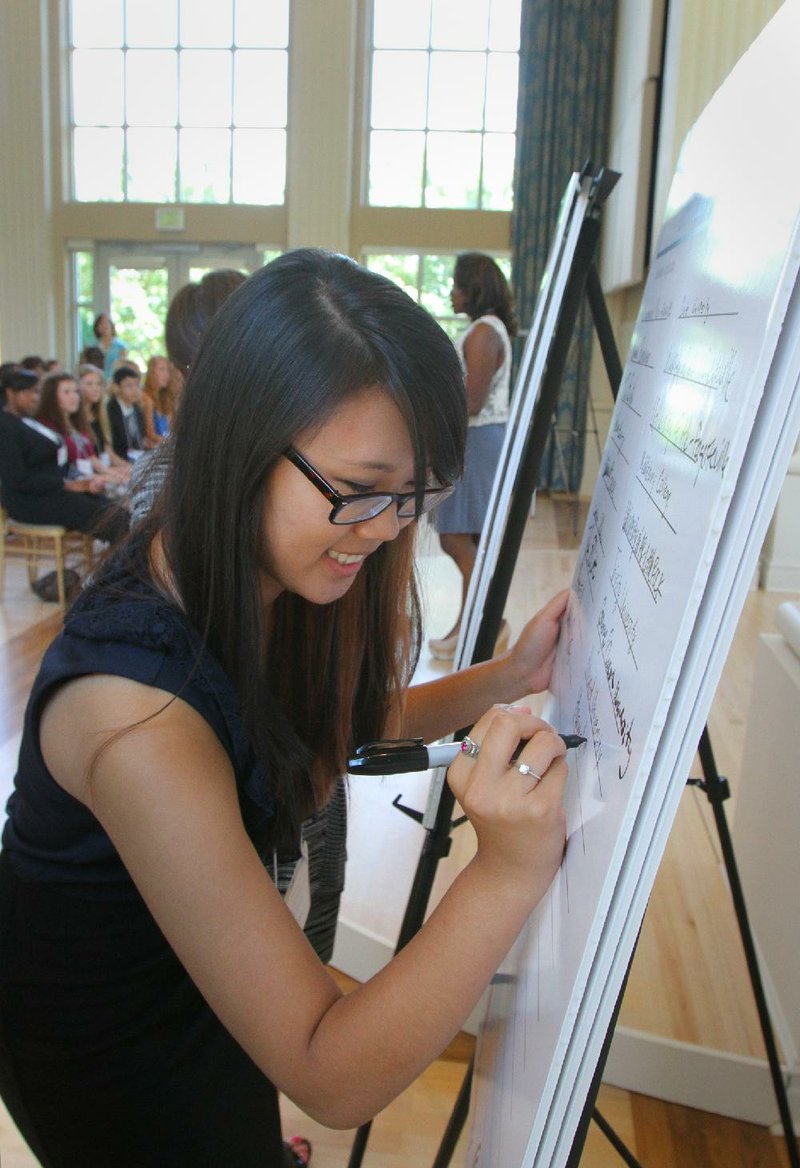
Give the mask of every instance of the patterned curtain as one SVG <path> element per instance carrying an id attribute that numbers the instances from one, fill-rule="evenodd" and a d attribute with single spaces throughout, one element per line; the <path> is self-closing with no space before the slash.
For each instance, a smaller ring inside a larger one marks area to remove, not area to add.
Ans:
<path id="1" fill-rule="evenodd" d="M 517 313 L 523 330 L 529 326 L 557 219 L 559 205 L 570 175 L 591 159 L 597 168 L 606 165 L 611 106 L 616 0 L 522 0 L 520 79 L 512 225 L 512 266 Z M 554 422 L 538 485 L 557 491 L 578 491 L 582 476 L 593 325 L 586 306 L 580 315 L 566 367 Z"/>

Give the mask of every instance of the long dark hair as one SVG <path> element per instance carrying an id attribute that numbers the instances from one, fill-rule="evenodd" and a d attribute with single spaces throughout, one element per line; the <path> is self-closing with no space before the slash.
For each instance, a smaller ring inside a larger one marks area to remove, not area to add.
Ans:
<path id="1" fill-rule="evenodd" d="M 515 316 L 512 293 L 502 270 L 490 256 L 479 252 L 464 252 L 457 257 L 453 278 L 454 283 L 465 295 L 465 312 L 473 321 L 484 315 L 496 315 L 503 323 L 510 338 L 518 332 L 518 323 Z"/>
<path id="2" fill-rule="evenodd" d="M 430 475 L 449 483 L 461 474 L 466 430 L 466 402 L 462 376 L 454 347 L 439 326 L 395 284 L 338 255 L 305 248 L 285 254 L 248 279 L 222 306 L 208 329 L 190 371 L 175 427 L 173 465 L 160 506 L 166 558 L 188 617 L 225 668 L 240 695 L 246 727 L 257 754 L 267 763 L 278 806 L 277 842 L 296 833 L 303 818 L 323 801 L 356 743 L 381 737 L 413 670 L 420 644 L 420 612 L 413 567 L 413 525 L 369 556 L 349 591 L 339 601 L 320 607 L 286 592 L 275 601 L 268 644 L 259 590 L 259 575 L 264 556 L 262 522 L 265 487 L 272 466 L 300 434 L 323 425 L 351 395 L 367 387 L 381 387 L 391 396 L 408 426 L 420 490 Z M 148 521 L 155 531 L 159 512 Z"/>
<path id="3" fill-rule="evenodd" d="M 73 429 L 85 433 L 88 429 L 88 419 L 85 405 L 81 398 L 77 410 L 71 415 L 66 415 L 58 402 L 58 388 L 64 382 L 77 382 L 74 376 L 66 371 L 47 374 L 42 383 L 38 419 L 46 424 L 52 429 L 65 436 Z"/>

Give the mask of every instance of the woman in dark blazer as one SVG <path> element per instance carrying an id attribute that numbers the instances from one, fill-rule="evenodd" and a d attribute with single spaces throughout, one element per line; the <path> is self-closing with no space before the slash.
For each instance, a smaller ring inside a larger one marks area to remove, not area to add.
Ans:
<path id="1" fill-rule="evenodd" d="M 0 385 L 5 397 L 5 408 L 0 411 L 0 482 L 3 504 L 10 517 L 20 522 L 63 525 L 69 529 L 93 533 L 99 539 L 112 543 L 125 534 L 129 523 L 127 513 L 103 494 L 103 480 L 98 477 L 71 480 L 67 478 L 68 465 L 67 448 L 63 438 L 33 420 L 39 405 L 39 381 L 35 374 L 21 369 L 12 369 L 4 372 Z"/>

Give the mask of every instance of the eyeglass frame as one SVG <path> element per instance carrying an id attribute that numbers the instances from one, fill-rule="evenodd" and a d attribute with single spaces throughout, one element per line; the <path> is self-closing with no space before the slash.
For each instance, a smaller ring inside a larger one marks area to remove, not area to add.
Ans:
<path id="1" fill-rule="evenodd" d="M 454 488 L 450 483 L 439 487 L 426 488 L 421 491 L 397 492 L 383 491 L 354 493 L 350 495 L 341 495 L 293 446 L 289 446 L 282 452 L 283 456 L 303 474 L 332 505 L 328 519 L 331 524 L 341 526 L 370 521 L 380 515 L 395 503 L 398 510 L 398 519 L 416 519 L 421 514 L 429 512 L 453 492 Z M 372 515 L 359 517 L 351 520 L 338 520 L 337 517 L 346 506 L 361 500 L 385 498 L 386 503 Z M 400 515 L 401 509 L 408 500 L 417 499 L 418 495 L 422 496 L 423 503 L 428 498 L 435 497 L 429 507 L 415 511 L 413 515 Z"/>

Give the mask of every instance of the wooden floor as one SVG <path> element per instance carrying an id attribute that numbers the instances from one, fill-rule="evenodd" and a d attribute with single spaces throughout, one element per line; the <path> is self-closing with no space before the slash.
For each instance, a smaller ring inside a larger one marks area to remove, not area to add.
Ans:
<path id="1" fill-rule="evenodd" d="M 622 1024 L 701 1045 L 762 1057 L 763 1050 L 741 955 L 737 928 L 720 869 L 718 848 L 704 795 L 688 790 L 652 895 L 622 1010 Z M 761 1128 L 603 1085 L 597 1102 L 600 1113 L 644 1168 L 781 1168 L 789 1164 L 783 1141 Z M 427 1168 L 432 1164 L 464 1075 L 473 1040 L 465 1035 L 407 1091 L 375 1120 L 363 1160 L 364 1168 Z M 12 780 L 25 698 L 42 651 L 60 624 L 54 606 L 41 603 L 30 593 L 21 563 L 8 562 L 5 595 L 0 601 L 0 797 L 4 803 Z M 540 499 L 519 557 L 507 611 L 514 631 L 538 604 L 569 579 L 582 518 L 571 505 Z M 749 698 L 754 652 L 760 630 L 773 631 L 772 614 L 786 595 L 751 592 L 708 723 L 720 771 L 729 777 L 735 794 Z M 321 1168 L 347 1168 L 354 1133 L 323 1130 L 283 1100 L 285 1131 L 306 1135 L 314 1144 L 313 1164 Z M 32 1168 L 37 1164 L 0 1106 L 0 1168 Z M 614 1168 L 624 1162 L 595 1123 L 591 1123 L 580 1168 Z M 453 589 L 447 585 L 429 596 L 431 635 L 441 634 L 452 615 Z M 450 1160 L 453 1168 L 465 1168 L 465 1137 Z"/>

